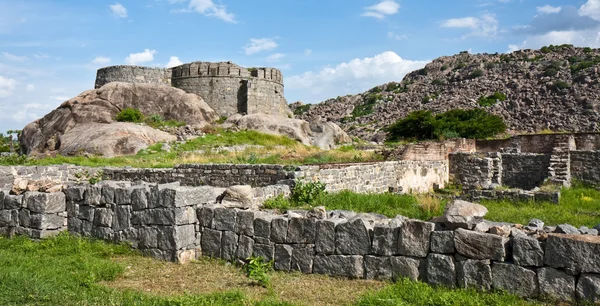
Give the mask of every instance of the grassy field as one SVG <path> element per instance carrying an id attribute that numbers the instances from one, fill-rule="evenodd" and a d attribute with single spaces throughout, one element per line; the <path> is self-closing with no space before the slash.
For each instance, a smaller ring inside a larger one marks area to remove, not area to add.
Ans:
<path id="1" fill-rule="evenodd" d="M 319 275 L 304 275 L 297 273 L 270 272 L 272 290 L 255 285 L 242 273 L 240 268 L 220 261 L 204 259 L 185 265 L 170 263 L 142 257 L 125 246 L 61 235 L 41 242 L 35 242 L 21 237 L 10 239 L 0 237 L 0 305 L 544 305 L 537 302 L 525 301 L 514 296 L 500 293 L 482 293 L 471 291 L 434 288 L 422 283 L 401 280 L 395 284 L 373 281 L 340 279 Z"/>

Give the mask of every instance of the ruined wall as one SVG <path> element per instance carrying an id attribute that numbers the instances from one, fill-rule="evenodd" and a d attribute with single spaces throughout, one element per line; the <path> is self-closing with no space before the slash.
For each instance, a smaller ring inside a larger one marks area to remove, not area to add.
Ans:
<path id="1" fill-rule="evenodd" d="M 485 154 L 477 153 L 473 154 L 467 153 L 455 153 L 449 155 L 449 180 L 465 189 L 474 189 L 489 188 L 494 183 L 500 183 L 493 181 L 494 164 L 492 158 Z"/>
<path id="2" fill-rule="evenodd" d="M 594 185 L 600 185 L 600 151 L 571 151 L 570 154 L 571 161 L 570 162 L 570 169 L 572 178 L 577 180 L 583 182 Z"/>
<path id="3" fill-rule="evenodd" d="M 139 83 L 144 84 L 148 84 L 171 85 L 171 70 L 169 69 L 144 67 L 140 66 L 129 66 L 121 65 L 119 66 L 112 66 L 98 69 L 95 84 L 95 89 L 99 88 L 108 83 L 113 82 Z"/>
<path id="4" fill-rule="evenodd" d="M 549 175 L 548 168 L 550 164 L 550 154 L 533 154 L 523 153 L 521 154 L 502 154 L 502 185 L 503 185 L 513 188 L 532 189 L 538 186 L 540 186 Z"/>
<path id="5" fill-rule="evenodd" d="M 60 165 L 56 166 L 0 166 L 0 189 L 11 188 L 15 178 L 19 178 L 31 180 L 49 179 L 53 180 L 57 180 L 62 182 L 75 181 L 74 174 L 86 170 L 95 171 L 88 167 L 82 167 L 70 165 Z"/>
<path id="6" fill-rule="evenodd" d="M 472 139 L 459 138 L 442 141 L 430 141 L 401 145 L 388 150 L 384 149 L 382 153 L 386 160 L 402 160 L 425 161 L 443 161 L 448 160 L 448 154 L 458 152 L 471 153 L 476 151 L 476 142 Z"/>

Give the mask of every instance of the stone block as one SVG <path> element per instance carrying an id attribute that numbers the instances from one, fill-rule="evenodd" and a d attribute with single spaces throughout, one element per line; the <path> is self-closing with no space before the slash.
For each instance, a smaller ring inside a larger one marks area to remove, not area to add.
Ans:
<path id="1" fill-rule="evenodd" d="M 589 303 L 596 304 L 600 303 L 600 276 L 596 275 L 588 274 L 583 274 L 579 279 L 577 283 L 576 294 L 578 300 L 583 301 Z"/>
<path id="2" fill-rule="evenodd" d="M 229 231 L 224 231 L 222 235 L 221 244 L 221 258 L 228 261 L 233 261 L 236 257 L 236 253 L 238 244 L 238 240 L 239 236 L 235 232 Z"/>
<path id="3" fill-rule="evenodd" d="M 198 222 L 196 211 L 193 207 L 181 207 L 179 208 L 174 208 L 175 218 L 175 224 L 177 225 L 194 224 Z"/>
<path id="4" fill-rule="evenodd" d="M 133 189 L 131 193 L 131 199 L 132 207 L 134 211 L 138 211 L 146 209 L 149 207 L 148 202 L 148 197 L 147 195 L 149 191 L 149 188 L 145 187 L 138 187 Z"/>
<path id="5" fill-rule="evenodd" d="M 340 223 L 345 221 L 344 219 L 332 218 L 333 219 L 319 220 L 316 221 L 315 249 L 317 254 L 325 254 L 330 255 L 335 253 L 335 227 Z"/>
<path id="6" fill-rule="evenodd" d="M 44 230 L 30 229 L 27 231 L 31 238 L 34 239 L 45 239 L 57 236 L 58 235 L 65 230 L 67 229 L 65 227 L 64 229 L 48 230 Z"/>
<path id="7" fill-rule="evenodd" d="M 12 211 L 10 210 L 0 210 L 0 227 L 11 227 L 16 226 L 16 220 L 13 220 L 12 215 Z"/>
<path id="8" fill-rule="evenodd" d="M 550 297 L 554 299 L 565 301 L 573 301 L 575 298 L 576 280 L 575 276 L 568 275 L 563 271 L 558 270 L 548 267 L 544 267 L 537 270 L 538 281 L 539 285 L 540 295 Z"/>
<path id="9" fill-rule="evenodd" d="M 364 220 L 360 217 L 356 217 L 344 222 L 342 222 L 337 225 L 335 229 L 335 236 L 336 254 L 343 255 L 363 255 L 370 254 L 371 246 L 371 240 L 369 232 Z"/>
<path id="10" fill-rule="evenodd" d="M 84 194 L 84 204 L 92 206 L 96 206 L 100 205 L 101 199 L 101 190 L 102 190 L 101 186 L 93 185 L 87 185 Z"/>
<path id="11" fill-rule="evenodd" d="M 319 255 L 315 257 L 313 265 L 313 272 L 317 274 L 324 274 L 334 276 L 352 278 L 364 278 L 364 263 L 363 256 L 357 255 Z"/>
<path id="12" fill-rule="evenodd" d="M 313 265 L 315 254 L 314 247 L 315 246 L 311 244 L 305 245 L 294 245 L 293 248 L 291 261 L 291 265 L 290 269 L 293 271 L 299 271 L 306 274 L 309 274 L 313 272 Z"/>
<path id="13" fill-rule="evenodd" d="M 76 218 L 68 218 L 68 224 L 67 228 L 70 233 L 73 234 L 81 235 L 81 232 L 82 222 L 80 219 Z"/>
<path id="14" fill-rule="evenodd" d="M 447 254 L 451 254 L 455 252 L 454 241 L 454 231 L 435 231 L 431 233 L 431 251 L 435 253 Z"/>
<path id="15" fill-rule="evenodd" d="M 148 209 L 141 211 L 134 211 L 132 215 L 132 223 L 136 225 L 172 225 L 176 224 L 176 208 L 154 208 L 152 209 Z"/>
<path id="16" fill-rule="evenodd" d="M 254 217 L 254 238 L 262 238 L 268 240 L 270 239 L 271 231 L 271 221 L 276 216 L 263 212 L 255 212 Z"/>
<path id="17" fill-rule="evenodd" d="M 120 205 L 115 207 L 115 210 L 114 215 L 112 219 L 112 227 L 114 231 L 120 231 L 128 228 L 132 225 L 130 224 L 132 207 L 128 205 Z"/>
<path id="18" fill-rule="evenodd" d="M 456 262 L 457 278 L 458 285 L 460 288 L 475 289 L 489 291 L 492 285 L 492 272 L 489 260 L 465 260 Z"/>
<path id="19" fill-rule="evenodd" d="M 508 238 L 503 237 L 491 234 L 481 233 L 473 231 L 461 229 L 457 229 L 455 232 L 454 242 L 457 253 L 466 257 L 480 260 L 489 259 L 497 261 L 504 261 L 506 254 L 505 245 L 509 242 Z"/>
<path id="20" fill-rule="evenodd" d="M 238 249 L 237 247 L 236 255 L 237 259 L 244 260 L 245 260 L 251 257 L 253 253 L 254 240 L 250 237 L 244 235 L 240 235 L 239 238 Z"/>
<path id="21" fill-rule="evenodd" d="M 235 231 L 236 221 L 236 209 L 223 207 L 222 206 L 218 206 L 214 208 L 214 214 L 212 228 L 217 230 L 228 231 Z"/>
<path id="22" fill-rule="evenodd" d="M 522 266 L 540 267 L 543 266 L 544 258 L 544 252 L 538 240 L 534 238 L 526 236 L 518 236 L 513 239 L 512 248 L 513 246 L 513 260 L 515 264 Z"/>
<path id="23" fill-rule="evenodd" d="M 538 294 L 538 286 L 536 273 L 533 271 L 513 264 L 501 263 L 493 263 L 492 268 L 492 284 L 494 289 L 504 290 L 510 293 L 523 297 L 536 297 Z"/>
<path id="24" fill-rule="evenodd" d="M 113 235 L 113 241 L 116 243 L 126 242 L 130 244 L 133 248 L 138 248 L 139 246 L 139 230 L 135 228 L 130 228 L 119 231 L 115 231 Z"/>
<path id="25" fill-rule="evenodd" d="M 253 247 L 253 256 L 258 257 L 262 257 L 265 261 L 269 261 L 274 260 L 274 253 L 275 249 L 274 244 L 270 243 L 265 244 L 259 243 L 255 243 Z"/>
<path id="26" fill-rule="evenodd" d="M 143 227 L 138 229 L 139 237 L 139 247 L 143 249 L 156 249 L 158 246 L 158 232 L 156 228 L 147 227 Z"/>
<path id="27" fill-rule="evenodd" d="M 271 233 L 270 240 L 274 242 L 275 243 L 286 243 L 286 239 L 288 230 L 288 219 L 282 216 L 278 216 L 271 221 Z"/>
<path id="28" fill-rule="evenodd" d="M 401 255 L 419 257 L 425 258 L 429 252 L 430 246 L 430 234 L 434 231 L 435 225 L 434 223 L 426 222 L 415 220 L 406 220 L 400 229 L 398 241 L 398 253 Z"/>
<path id="29" fill-rule="evenodd" d="M 392 280 L 392 270 L 390 257 L 386 256 L 374 256 L 368 255 L 364 257 L 365 273 L 365 279 L 388 280 Z"/>
<path id="30" fill-rule="evenodd" d="M 76 202 L 78 203 L 84 200 L 84 196 L 86 188 L 86 186 L 80 185 L 79 185 L 68 186 L 70 187 L 63 189 L 63 192 L 67 201 Z"/>
<path id="31" fill-rule="evenodd" d="M 315 244 L 316 228 L 316 219 L 312 218 L 290 218 L 288 225 L 287 235 L 286 239 L 287 243 L 302 244 Z"/>
<path id="32" fill-rule="evenodd" d="M 398 239 L 398 235 L 400 228 L 405 220 L 405 218 L 401 217 L 397 217 L 395 218 L 377 222 L 374 226 L 373 230 L 372 253 L 378 255 L 385 256 L 389 256 L 397 254 Z"/>
<path id="33" fill-rule="evenodd" d="M 427 256 L 426 263 L 426 269 L 427 283 L 434 285 L 440 285 L 452 288 L 456 286 L 457 281 L 456 272 L 456 268 L 455 264 L 454 257 L 448 255 L 436 254 L 432 253 Z"/>
<path id="34" fill-rule="evenodd" d="M 202 234 L 201 247 L 203 255 L 213 258 L 221 258 L 221 249 L 222 231 L 215 230 L 208 228 L 204 228 Z"/>
<path id="35" fill-rule="evenodd" d="M 115 201 L 115 189 L 114 187 L 106 185 L 102 187 L 101 192 L 101 198 L 100 203 L 103 205 L 112 205 L 116 204 Z"/>
<path id="36" fill-rule="evenodd" d="M 178 250 L 195 244 L 196 234 L 194 225 L 183 225 L 181 226 L 166 226 L 158 228 L 158 248 L 164 250 Z"/>
<path id="37" fill-rule="evenodd" d="M 236 228 L 235 232 L 240 235 L 244 235 L 252 237 L 254 234 L 254 212 L 246 210 L 237 210 L 236 221 Z"/>
<path id="38" fill-rule="evenodd" d="M 64 226 L 65 218 L 54 214 L 31 214 L 29 220 L 30 218 L 30 228 L 41 230 L 53 230 L 61 228 Z"/>
<path id="39" fill-rule="evenodd" d="M 18 214 L 19 222 L 18 221 L 19 226 L 24 227 L 29 227 L 31 226 L 30 219 L 30 214 L 29 210 L 25 209 L 21 209 Z"/>
<path id="40" fill-rule="evenodd" d="M 274 269 L 282 271 L 290 271 L 291 265 L 292 253 L 294 248 L 292 246 L 284 244 L 275 244 L 275 254 Z"/>
<path id="41" fill-rule="evenodd" d="M 5 210 L 18 209 L 22 207 L 27 207 L 27 204 L 25 200 L 23 195 L 10 195 L 6 194 L 4 197 L 4 202 L 3 206 Z"/>
<path id="42" fill-rule="evenodd" d="M 115 189 L 115 204 L 120 205 L 131 205 L 132 203 L 132 193 L 134 189 L 130 187 L 126 188 L 125 188 L 120 187 Z"/>
<path id="43" fill-rule="evenodd" d="M 92 221 L 81 220 L 81 230 L 80 232 L 82 236 L 87 237 L 92 237 L 92 233 L 93 225 Z"/>
<path id="44" fill-rule="evenodd" d="M 94 215 L 95 211 L 94 207 L 82 205 L 80 205 L 79 208 L 78 218 L 84 220 L 89 221 L 93 221 L 94 219 Z"/>
<path id="45" fill-rule="evenodd" d="M 66 206 L 67 216 L 70 218 L 77 218 L 79 214 L 79 204 L 75 203 L 77 202 L 68 201 L 66 202 Z"/>
<path id="46" fill-rule="evenodd" d="M 189 187 L 174 187 L 168 186 L 163 188 L 159 187 L 159 206 L 164 207 L 179 207 L 192 206 L 215 203 L 218 196 L 222 193 L 222 189 L 209 186 Z"/>
<path id="47" fill-rule="evenodd" d="M 420 258 L 407 257 L 403 256 L 394 256 L 390 257 L 390 261 L 392 270 L 392 277 L 395 281 L 400 278 L 408 278 L 414 281 L 423 279 L 425 275 L 425 269 L 426 267 L 425 260 Z"/>
<path id="48" fill-rule="evenodd" d="M 27 192 L 24 196 L 23 201 L 25 201 L 27 207 L 31 212 L 38 213 L 57 213 L 66 211 L 66 199 L 64 194 L 60 192 L 53 193 Z"/>
<path id="49" fill-rule="evenodd" d="M 544 261 L 545 265 L 555 268 L 572 270 L 575 274 L 584 273 L 600 273 L 600 236 L 574 235 L 549 234 L 545 244 L 545 254 Z"/>
<path id="50" fill-rule="evenodd" d="M 200 226 L 208 228 L 213 228 L 213 222 L 215 205 L 205 205 L 197 209 L 197 217 L 199 221 L 200 225 Z"/>
<path id="51" fill-rule="evenodd" d="M 107 208 L 96 208 L 94 214 L 94 218 L 93 220 L 94 226 L 108 227 L 112 226 L 113 221 L 114 213 L 113 211 Z"/>

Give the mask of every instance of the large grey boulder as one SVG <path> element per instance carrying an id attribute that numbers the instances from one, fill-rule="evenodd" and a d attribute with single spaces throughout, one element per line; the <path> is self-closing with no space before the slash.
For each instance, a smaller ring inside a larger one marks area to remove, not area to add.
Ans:
<path id="1" fill-rule="evenodd" d="M 574 300 L 575 294 L 575 286 L 576 280 L 575 276 L 569 275 L 562 271 L 547 267 L 537 269 L 538 281 L 541 296 L 546 296 L 565 301 L 570 301 Z"/>
<path id="2" fill-rule="evenodd" d="M 460 228 L 473 229 L 475 225 L 483 221 L 483 218 L 488 211 L 484 206 L 461 200 L 455 200 L 447 205 L 446 205 L 444 213 L 439 221 L 444 223 L 448 229 L 453 229 Z"/>
<path id="3" fill-rule="evenodd" d="M 84 152 L 93 153 L 111 153 L 107 147 L 116 146 L 112 151 L 117 155 L 134 154 L 142 147 L 140 143 L 145 140 L 147 145 L 152 144 L 164 135 L 160 133 L 151 133 L 149 127 L 140 127 L 136 129 L 129 124 L 116 127 L 111 127 L 118 112 L 127 108 L 136 108 L 148 116 L 156 114 L 168 119 L 183 121 L 190 125 L 200 127 L 219 118 L 218 115 L 198 96 L 173 87 L 147 84 L 136 84 L 113 82 L 95 90 L 86 91 L 78 96 L 67 101 L 45 116 L 27 125 L 23 130 L 20 140 L 23 152 L 27 154 L 42 154 L 59 152 L 63 154 Z M 119 133 L 127 133 L 129 137 L 119 137 Z M 89 140 L 99 147 L 97 148 L 88 144 Z M 87 132 L 87 137 L 83 138 L 83 132 Z"/>
<path id="4" fill-rule="evenodd" d="M 258 207 L 253 200 L 253 196 L 254 196 L 252 188 L 250 185 L 234 185 L 226 189 L 222 196 L 221 203 L 224 206 L 229 208 L 250 209 L 257 209 Z"/>
<path id="5" fill-rule="evenodd" d="M 545 245 L 545 252 L 544 263 L 551 267 L 561 269 L 569 269 L 576 273 L 600 273 L 600 237 L 596 236 L 580 235 L 572 235 L 550 234 L 549 235 Z"/>
<path id="6" fill-rule="evenodd" d="M 473 231 L 461 229 L 457 229 L 455 232 L 454 240 L 457 253 L 466 257 L 473 259 L 477 259 L 481 260 L 485 259 L 489 259 L 497 261 L 504 261 L 506 254 L 505 244 L 509 241 L 508 238 L 503 237 L 491 234 L 481 233 Z"/>
<path id="7" fill-rule="evenodd" d="M 510 293 L 525 297 L 534 297 L 538 295 L 538 285 L 536 273 L 533 271 L 516 265 L 503 263 L 494 263 L 492 266 L 492 271 L 493 287 L 496 289 L 505 290 Z"/>

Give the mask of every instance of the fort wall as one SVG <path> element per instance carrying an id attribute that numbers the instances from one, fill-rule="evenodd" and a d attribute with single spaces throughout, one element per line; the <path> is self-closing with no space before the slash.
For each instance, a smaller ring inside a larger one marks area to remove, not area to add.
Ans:
<path id="1" fill-rule="evenodd" d="M 102 86 L 111 82 L 121 82 L 141 84 L 171 85 L 171 70 L 169 69 L 144 67 L 140 66 L 131 66 L 121 65 L 119 66 L 112 66 L 98 69 L 95 84 L 95 89 L 102 87 Z"/>

